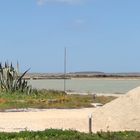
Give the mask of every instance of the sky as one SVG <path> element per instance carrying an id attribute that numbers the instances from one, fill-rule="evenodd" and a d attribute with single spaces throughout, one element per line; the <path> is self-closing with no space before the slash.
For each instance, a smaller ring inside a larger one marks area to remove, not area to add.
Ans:
<path id="1" fill-rule="evenodd" d="M 67 48 L 67 72 L 86 71 L 118 72 L 140 72 L 140 7 L 140 0 L 1 0 L 0 3 L 0 60 L 3 64 L 6 61 L 13 62 L 15 65 L 18 60 L 20 66 L 20 70 L 24 71 L 31 67 L 30 72 L 44 72 L 48 73 L 55 72 L 64 72 L 64 48 Z"/>

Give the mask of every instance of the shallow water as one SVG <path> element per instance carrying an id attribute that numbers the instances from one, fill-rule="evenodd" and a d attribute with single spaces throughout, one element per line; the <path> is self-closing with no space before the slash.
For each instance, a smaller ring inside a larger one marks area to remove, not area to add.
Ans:
<path id="1" fill-rule="evenodd" d="M 140 80 L 132 79 L 133 80 L 122 79 L 124 80 L 118 79 L 91 79 L 93 78 L 86 79 L 82 78 L 84 79 L 74 79 L 66 80 L 66 90 L 69 91 L 83 92 L 92 93 L 125 93 L 130 90 L 138 86 L 140 86 Z M 33 88 L 42 89 L 46 89 L 63 90 L 64 88 L 64 80 L 60 79 L 61 80 L 55 79 L 57 80 L 51 79 L 47 80 L 30 80 L 29 84 L 30 83 L 33 87 Z"/>

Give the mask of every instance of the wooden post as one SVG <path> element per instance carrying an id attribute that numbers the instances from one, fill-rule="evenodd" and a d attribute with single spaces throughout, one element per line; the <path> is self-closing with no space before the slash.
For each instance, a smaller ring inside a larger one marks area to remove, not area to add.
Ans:
<path id="1" fill-rule="evenodd" d="M 89 118 L 89 133 L 92 133 L 92 115 L 90 115 Z"/>

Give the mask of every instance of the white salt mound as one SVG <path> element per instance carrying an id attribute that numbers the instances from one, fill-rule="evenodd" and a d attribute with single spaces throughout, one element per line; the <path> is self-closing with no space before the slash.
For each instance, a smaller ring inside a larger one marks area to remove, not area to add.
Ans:
<path id="1" fill-rule="evenodd" d="M 93 114 L 93 130 L 94 132 L 101 131 L 120 131 L 131 130 L 135 130 L 140 131 L 140 87 L 139 87 L 130 91 L 126 94 L 107 104 L 99 109 L 96 110 Z"/>

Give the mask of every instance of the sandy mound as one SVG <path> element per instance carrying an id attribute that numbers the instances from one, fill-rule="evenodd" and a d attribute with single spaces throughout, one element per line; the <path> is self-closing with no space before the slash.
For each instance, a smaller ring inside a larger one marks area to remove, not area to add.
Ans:
<path id="1" fill-rule="evenodd" d="M 93 130 L 94 132 L 102 130 L 103 131 L 115 131 L 132 130 L 136 130 L 140 131 L 140 87 L 138 87 L 128 92 L 126 95 L 122 96 L 100 108 L 94 112 L 93 113 Z"/>

